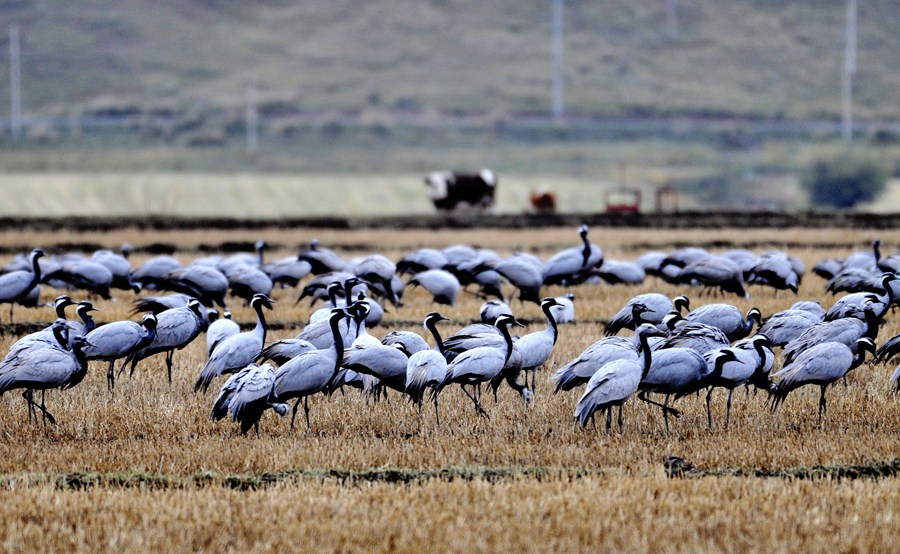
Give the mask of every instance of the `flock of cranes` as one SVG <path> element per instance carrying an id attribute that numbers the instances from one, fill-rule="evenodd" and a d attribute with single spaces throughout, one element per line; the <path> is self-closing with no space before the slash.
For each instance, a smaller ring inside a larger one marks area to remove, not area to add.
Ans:
<path id="1" fill-rule="evenodd" d="M 310 429 L 310 397 L 354 387 L 376 401 L 390 390 L 407 396 L 421 414 L 426 399 L 433 404 L 436 423 L 440 425 L 439 398 L 457 385 L 479 415 L 490 418 L 481 396 L 487 386 L 497 401 L 498 388 L 508 384 L 526 406 L 535 401 L 536 373 L 550 361 L 564 324 L 576 322 L 573 293 L 543 298 L 542 288 L 549 285 L 580 286 L 596 283 L 639 283 L 649 276 L 693 288 L 673 298 L 657 293 L 637 294 L 607 321 L 606 334 L 554 371 L 555 395 L 585 387 L 574 408 L 574 418 L 583 428 L 605 411 L 607 434 L 616 408 L 619 431 L 624 428 L 623 406 L 632 396 L 660 409 L 667 432 L 670 418 L 682 415 L 672 402 L 706 390 L 707 423 L 713 428 L 711 405 L 714 389 L 727 389 L 725 426 L 729 425 L 733 391 L 744 385 L 768 392 L 773 412 L 797 387 L 820 386 L 819 421 L 827 416 L 826 389 L 864 362 L 868 352 L 880 363 L 900 352 L 900 335 L 876 348 L 879 327 L 900 297 L 900 254 L 881 258 L 880 244 L 842 259 L 824 260 L 812 270 L 826 280 L 826 290 L 842 295 L 827 310 L 814 300 L 801 300 L 788 309 L 768 315 L 753 307 L 745 313 L 724 301 L 691 306 L 705 290 L 747 298 L 750 284 L 795 292 L 807 269 L 800 260 L 778 250 L 757 255 L 743 249 L 714 254 L 699 248 L 646 253 L 633 262 L 607 260 L 582 225 L 579 245 L 560 251 L 545 261 L 523 251 L 504 257 L 491 250 L 462 245 L 414 250 L 395 263 L 379 253 L 347 260 L 315 241 L 298 255 L 265 263 L 265 241 L 258 241 L 255 253 L 200 258 L 185 266 L 171 256 L 157 256 L 134 268 L 126 259 L 130 250 L 48 256 L 39 248 L 10 262 L 0 277 L 0 300 L 13 305 L 37 306 L 41 283 L 68 291 L 53 302 L 57 319 L 44 329 L 16 340 L 0 364 L 0 393 L 22 388 L 29 419 L 56 422 L 44 403 L 46 390 L 73 388 L 85 378 L 90 360 L 107 361 L 107 385 L 114 391 L 117 364 L 133 373 L 142 360 L 163 353 L 170 383 L 175 353 L 206 334 L 206 359 L 193 389 L 202 395 L 226 374 L 212 408 L 213 419 L 232 417 L 246 434 L 270 408 L 283 417 L 290 411 L 292 430 L 301 403 Z M 406 287 L 424 287 L 436 305 L 454 305 L 463 290 L 483 296 L 478 322 L 443 338 L 438 323 L 449 319 L 434 310 L 423 317 L 424 334 L 395 330 L 376 338 L 367 329 L 383 322 L 386 301 L 399 311 Z M 324 303 L 294 337 L 267 342 L 266 312 L 274 310 L 273 287 L 301 287 L 297 303 L 307 298 Z M 142 321 L 124 320 L 95 325 L 93 301 L 107 300 L 115 288 L 141 292 L 133 307 Z M 512 329 L 522 326 L 511 307 L 513 298 L 538 304 L 547 326 L 518 337 Z M 256 325 L 242 333 L 227 306 L 228 297 L 246 302 L 256 314 Z M 72 301 L 78 290 L 88 293 L 92 300 Z M 66 309 L 75 304 L 78 320 L 67 319 Z M 900 388 L 900 368 L 891 381 Z"/>

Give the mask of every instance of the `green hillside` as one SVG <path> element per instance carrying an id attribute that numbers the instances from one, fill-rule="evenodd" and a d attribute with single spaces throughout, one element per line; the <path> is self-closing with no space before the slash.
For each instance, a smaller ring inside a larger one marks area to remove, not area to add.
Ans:
<path id="1" fill-rule="evenodd" d="M 387 124 L 405 115 L 437 120 L 450 114 L 500 118 L 550 111 L 550 1 L 375 0 L 371 1 L 205 0 L 7 0 L 0 11 L 5 62 L 8 25 L 18 24 L 22 36 L 23 92 L 26 114 L 81 113 L 87 108 L 114 110 L 241 108 L 248 82 L 258 83 L 264 116 L 339 113 Z M 844 1 L 807 2 L 774 0 L 678 1 L 678 35 L 668 34 L 664 0 L 566 0 L 566 105 L 571 112 L 594 115 L 708 114 L 800 118 L 836 117 L 839 112 L 839 85 L 843 43 Z M 859 45 L 856 96 L 857 114 L 869 118 L 900 118 L 900 4 L 895 0 L 859 1 Z M 9 103 L 8 66 L 0 67 L 0 117 L 5 117 Z"/>

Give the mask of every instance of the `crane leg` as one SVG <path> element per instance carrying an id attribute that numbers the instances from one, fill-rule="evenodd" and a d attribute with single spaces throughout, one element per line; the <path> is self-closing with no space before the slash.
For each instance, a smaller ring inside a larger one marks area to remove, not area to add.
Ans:
<path id="1" fill-rule="evenodd" d="M 174 353 L 174 350 L 171 350 L 166 353 L 166 360 L 168 381 L 171 386 L 172 380 L 172 369 Z"/>
<path id="2" fill-rule="evenodd" d="M 111 360 L 109 363 L 109 366 L 107 374 L 108 387 L 108 391 L 112 394 L 114 387 L 115 374 L 114 370 L 115 360 Z"/>
<path id="3" fill-rule="evenodd" d="M 729 425 L 730 419 L 730 410 L 732 401 L 733 389 L 730 389 L 728 393 L 726 405 L 726 421 L 725 428 L 727 429 Z"/>
<path id="4" fill-rule="evenodd" d="M 710 387 L 707 393 L 706 398 L 706 407 L 708 423 L 708 429 L 712 430 L 711 406 L 711 402 L 713 387 Z"/>
<path id="5" fill-rule="evenodd" d="M 619 404 L 618 409 L 618 423 L 620 434 L 623 434 L 623 404 Z"/>
<path id="6" fill-rule="evenodd" d="M 13 316 L 14 302 L 10 302 L 10 323 L 11 325 L 14 321 L 13 320 Z"/>
<path id="7" fill-rule="evenodd" d="M 681 415 L 679 410 L 672 408 L 668 408 L 668 396 L 667 394 L 666 404 L 661 404 L 650 399 L 646 397 L 646 391 L 641 391 L 638 395 L 638 399 L 649 404 L 659 407 L 664 408 L 664 416 L 666 413 L 670 413 L 677 418 Z"/>
<path id="8" fill-rule="evenodd" d="M 606 433 L 608 437 L 611 433 L 612 411 L 612 407 L 607 407 L 605 411 L 606 411 Z"/>
<path id="9" fill-rule="evenodd" d="M 30 425 L 33 416 L 36 423 L 36 413 L 33 400 L 32 399 L 32 389 L 27 389 L 21 394 L 25 400 L 28 413 L 28 420 Z"/>
<path id="10" fill-rule="evenodd" d="M 302 400 L 298 397 L 293 407 L 290 427 L 290 431 L 293 431 L 298 408 L 301 401 Z"/>
<path id="11" fill-rule="evenodd" d="M 668 393 L 665 397 L 663 407 L 663 412 L 666 434 L 670 433 L 669 432 L 668 415 L 668 409 L 669 397 Z"/>
<path id="12" fill-rule="evenodd" d="M 39 409 L 42 413 L 42 421 L 44 426 L 46 426 L 46 421 L 49 420 L 51 424 L 56 425 L 56 420 L 46 409 L 44 395 L 46 391 L 42 391 L 42 398 L 40 406 L 33 399 L 33 389 L 27 389 L 22 395 L 29 404 L 29 409 Z M 36 412 L 35 414 L 35 423 L 36 421 Z"/>
<path id="13" fill-rule="evenodd" d="M 827 411 L 826 398 L 825 396 L 827 385 L 821 385 L 821 394 L 819 404 L 819 413 L 818 422 L 821 426 L 823 419 L 823 413 L 827 424 Z"/>
<path id="14" fill-rule="evenodd" d="M 308 432 L 311 431 L 311 427 L 309 417 L 309 413 L 310 409 L 308 403 L 308 396 L 304 397 L 304 408 L 307 427 Z"/>
<path id="15" fill-rule="evenodd" d="M 436 425 L 439 429 L 440 423 L 439 419 L 438 400 L 438 396 L 434 394 L 433 399 L 435 411 Z"/>
<path id="16" fill-rule="evenodd" d="M 476 396 L 469 393 L 466 389 L 461 386 L 462 389 L 467 396 L 473 401 L 475 408 L 476 412 L 481 416 L 485 417 L 489 419 L 488 415 L 481 406 Z"/>

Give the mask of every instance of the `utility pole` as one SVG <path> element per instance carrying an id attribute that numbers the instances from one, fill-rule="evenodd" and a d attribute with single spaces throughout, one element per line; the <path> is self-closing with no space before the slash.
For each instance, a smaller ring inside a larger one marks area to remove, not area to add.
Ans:
<path id="1" fill-rule="evenodd" d="M 246 153 L 252 156 L 258 152 L 259 129 L 259 122 L 257 105 L 258 104 L 256 82 L 252 82 L 248 84 L 247 93 L 247 101 L 245 118 L 246 132 Z"/>
<path id="2" fill-rule="evenodd" d="M 563 48 L 563 0 L 554 0 L 552 14 L 552 32 L 553 66 L 552 110 L 553 116 L 557 122 L 561 122 L 564 115 Z"/>
<path id="3" fill-rule="evenodd" d="M 22 128 L 21 74 L 20 63 L 20 44 L 19 31 L 17 25 L 11 25 L 9 29 L 9 39 L 10 43 L 9 52 L 10 76 L 10 114 L 11 136 L 13 142 L 18 142 L 21 136 Z"/>
<path id="4" fill-rule="evenodd" d="M 853 125 L 852 80 L 856 70 L 857 0 L 847 0 L 846 12 L 845 45 L 841 87 L 842 91 L 842 139 L 845 144 L 849 144 L 852 140 L 853 132 Z"/>

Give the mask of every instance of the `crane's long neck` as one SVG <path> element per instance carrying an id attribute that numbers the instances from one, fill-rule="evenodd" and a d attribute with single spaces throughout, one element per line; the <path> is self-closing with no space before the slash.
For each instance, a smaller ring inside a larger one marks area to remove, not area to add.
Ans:
<path id="1" fill-rule="evenodd" d="M 651 349 L 649 345 L 649 341 L 647 336 L 642 334 L 639 337 L 640 352 L 643 357 L 643 368 L 641 377 L 641 381 L 644 380 L 649 372 L 652 362 Z"/>
<path id="2" fill-rule="evenodd" d="M 878 330 L 878 318 L 872 309 L 867 308 L 864 312 L 867 328 L 864 336 L 874 340 L 877 336 Z"/>
<path id="3" fill-rule="evenodd" d="M 556 344 L 558 337 L 558 327 L 555 319 L 551 311 L 552 306 L 546 304 L 542 306 L 542 310 L 547 318 L 548 322 L 548 329 L 552 335 L 554 345 Z"/>
<path id="4" fill-rule="evenodd" d="M 344 343 L 339 324 L 342 318 L 338 317 L 332 317 L 330 324 L 334 340 L 335 361 L 334 372 L 337 373 L 340 369 L 343 362 L 344 348 Z"/>
<path id="5" fill-rule="evenodd" d="M 327 290 L 329 297 L 329 301 L 332 309 L 338 307 L 337 294 L 337 287 L 329 287 Z"/>
<path id="6" fill-rule="evenodd" d="M 508 324 L 504 325 L 500 325 L 499 327 L 507 346 L 505 358 L 505 362 L 504 363 L 508 361 L 512 353 L 513 347 L 513 342 L 508 328 Z"/>
<path id="7" fill-rule="evenodd" d="M 436 327 L 436 323 L 432 320 L 426 321 L 426 327 L 431 333 L 434 338 L 439 352 L 443 355 L 444 353 L 444 346 L 442 338 L 439 332 Z"/>
<path id="8" fill-rule="evenodd" d="M 40 256 L 32 256 L 32 272 L 33 274 L 31 282 L 25 294 L 29 292 L 36 286 L 40 283 L 41 279 L 41 269 L 38 260 Z"/>
<path id="9" fill-rule="evenodd" d="M 83 322 L 84 326 L 84 333 L 86 334 L 90 332 L 95 329 L 96 325 L 94 321 L 89 312 L 85 310 L 82 310 L 78 312 Z"/>
<path id="10" fill-rule="evenodd" d="M 864 363 L 865 359 L 865 352 L 866 352 L 865 348 L 858 348 L 857 353 L 853 361 L 848 369 L 848 372 L 858 367 Z"/>
<path id="11" fill-rule="evenodd" d="M 589 240 L 588 242 L 587 233 L 583 233 L 581 236 L 583 244 L 582 253 L 582 269 L 587 268 L 587 267 L 591 253 L 591 246 Z"/>
<path id="12" fill-rule="evenodd" d="M 263 311 L 263 307 L 261 303 L 256 303 L 254 307 L 256 311 L 258 319 L 257 324 L 253 332 L 262 337 L 261 344 L 265 344 L 265 340 L 267 332 L 267 325 Z"/>
<path id="13" fill-rule="evenodd" d="M 152 343 L 156 336 L 156 326 L 145 327 L 140 342 L 141 348 Z"/>
<path id="14" fill-rule="evenodd" d="M 760 371 L 766 365 L 766 361 L 767 355 L 765 349 L 761 343 L 755 343 L 755 349 L 759 357 L 759 362 L 756 368 L 756 371 Z"/>

